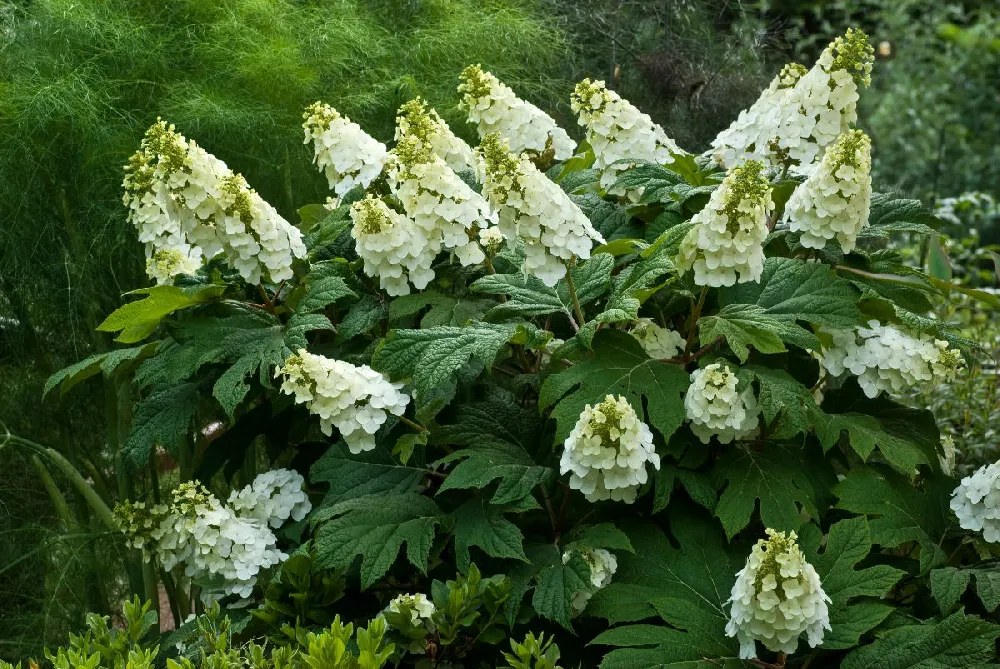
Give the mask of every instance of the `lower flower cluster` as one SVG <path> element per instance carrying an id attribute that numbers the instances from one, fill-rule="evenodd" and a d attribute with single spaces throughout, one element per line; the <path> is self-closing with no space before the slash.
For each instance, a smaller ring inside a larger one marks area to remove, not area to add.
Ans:
<path id="1" fill-rule="evenodd" d="M 232 492 L 228 506 L 224 505 L 200 483 L 193 481 L 181 484 L 172 493 L 170 503 L 147 508 L 142 502 L 120 504 L 115 511 L 116 518 L 130 545 L 142 549 L 147 558 L 155 557 L 166 572 L 182 565 L 187 578 L 203 583 L 203 598 L 235 595 L 247 599 L 252 593 L 259 571 L 282 562 L 288 556 L 276 547 L 277 540 L 271 529 L 279 527 L 289 519 L 302 520 L 312 507 L 303 489 L 303 477 L 294 471 L 280 469 L 261 474 L 242 490 Z"/>
<path id="2" fill-rule="evenodd" d="M 590 502 L 608 499 L 630 503 L 635 501 L 639 487 L 647 481 L 646 463 L 651 463 L 659 470 L 660 458 L 655 452 L 652 433 L 647 425 L 641 421 L 635 411 L 624 397 L 608 395 L 602 403 L 595 406 L 587 405 L 565 443 L 560 463 L 560 473 L 571 473 L 570 487 L 581 491 Z"/>
<path id="3" fill-rule="evenodd" d="M 767 528 L 768 540 L 761 539 L 755 544 L 744 568 L 739 572 L 731 593 L 731 615 L 725 631 L 729 637 L 737 637 L 741 645 L 740 658 L 747 659 L 756 657 L 755 641 L 760 641 L 771 651 L 791 654 L 797 649 L 799 636 L 805 631 L 810 647 L 822 645 L 825 630 L 831 630 L 827 604 L 830 600 L 824 591 L 819 577 L 814 567 L 808 563 L 796 542 L 796 532 L 784 533 Z"/>
<path id="4" fill-rule="evenodd" d="M 704 443 L 708 444 L 712 436 L 716 436 L 722 444 L 751 437 L 758 430 L 758 405 L 751 385 L 742 392 L 738 391 L 738 377 L 723 363 L 714 363 L 692 372 L 690 385 L 684 399 L 686 413 L 692 432 Z"/>
<path id="5" fill-rule="evenodd" d="M 856 377 L 867 397 L 874 398 L 882 391 L 899 392 L 919 382 L 934 380 L 950 381 L 964 363 L 960 351 L 949 348 L 948 342 L 923 335 L 913 336 L 892 325 L 882 325 L 875 319 L 854 331 L 829 331 L 833 345 L 822 352 L 821 365 L 831 376 L 838 376 L 849 370 Z"/>
<path id="6" fill-rule="evenodd" d="M 305 404 L 309 411 L 320 418 L 320 426 L 325 435 L 331 435 L 333 427 L 337 428 L 351 452 L 355 454 L 375 449 L 375 434 L 385 422 L 389 413 L 401 417 L 410 398 L 401 391 L 403 383 L 391 383 L 380 373 L 366 365 L 356 366 L 347 362 L 309 353 L 301 348 L 298 353 L 288 358 L 276 375 L 283 378 L 282 392 L 295 396 L 296 403 Z"/>

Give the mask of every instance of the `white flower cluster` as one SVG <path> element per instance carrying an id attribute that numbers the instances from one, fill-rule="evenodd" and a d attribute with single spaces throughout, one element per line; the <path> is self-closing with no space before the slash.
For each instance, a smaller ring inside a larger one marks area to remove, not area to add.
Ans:
<path id="1" fill-rule="evenodd" d="M 651 463 L 659 470 L 660 460 L 654 449 L 652 432 L 641 420 L 625 398 L 607 395 L 604 401 L 596 406 L 586 405 L 569 437 L 565 441 L 560 463 L 560 473 L 570 473 L 570 487 L 583 493 L 588 501 L 599 501 L 608 499 L 630 503 L 635 501 L 639 487 L 647 481 L 646 463 Z"/>
<path id="2" fill-rule="evenodd" d="M 483 192 L 499 212 L 499 229 L 508 240 L 519 238 L 525 243 L 525 274 L 536 276 L 548 287 L 555 286 L 566 274 L 566 262 L 576 259 L 589 259 L 593 242 L 604 243 L 604 239 L 593 227 L 589 219 L 560 187 L 549 179 L 524 155 L 518 158 L 511 154 L 498 134 L 490 134 L 485 137 L 479 149 L 485 169 Z"/>
<path id="3" fill-rule="evenodd" d="M 662 360 L 672 358 L 685 349 L 685 338 L 677 331 L 662 327 L 648 318 L 639 318 L 629 332 L 641 345 L 650 358 Z"/>
<path id="4" fill-rule="evenodd" d="M 365 199 L 355 202 L 350 209 L 353 222 L 351 234 L 355 242 L 355 250 L 364 263 L 365 274 L 372 277 L 378 277 L 381 288 L 393 296 L 410 294 L 410 282 L 418 289 L 423 289 L 435 276 L 431 267 L 440 248 L 440 244 L 433 244 L 411 219 L 390 209 L 382 200 L 369 195 Z"/>
<path id="5" fill-rule="evenodd" d="M 411 594 L 401 594 L 391 600 L 387 608 L 391 612 L 396 613 L 409 612 L 411 624 L 416 625 L 422 624 L 421 621 L 427 621 L 429 622 L 436 609 L 433 603 L 423 593 Z"/>
<path id="6" fill-rule="evenodd" d="M 806 180 L 794 190 L 786 205 L 784 217 L 792 231 L 801 232 L 800 242 L 803 247 L 820 249 L 825 247 L 827 241 L 836 237 L 844 253 L 849 253 L 854 249 L 858 235 L 868 224 L 872 191 L 871 168 L 871 141 L 862 130 L 852 130 L 843 134 L 827 148 L 821 161 Z"/>
<path id="7" fill-rule="evenodd" d="M 604 82 L 585 79 L 577 84 L 571 98 L 571 108 L 579 116 L 579 124 L 587 128 L 586 137 L 595 154 L 594 168 L 603 170 L 600 182 L 602 188 L 608 190 L 614 182 L 618 173 L 626 168 L 627 163 L 611 167 L 618 161 L 627 159 L 648 161 L 663 165 L 673 162 L 673 154 L 684 153 L 663 129 L 628 101 L 623 99 L 615 92 L 607 89 Z"/>
<path id="8" fill-rule="evenodd" d="M 296 403 L 305 404 L 311 413 L 319 417 L 322 431 L 328 436 L 336 426 L 352 454 L 375 449 L 375 433 L 385 422 L 388 414 L 401 416 L 410 398 L 400 391 L 403 384 L 390 382 L 381 374 L 366 365 L 356 366 L 344 361 L 332 359 L 300 349 L 298 353 L 288 358 L 275 375 L 283 378 L 281 391 L 294 396 Z"/>
<path id="9" fill-rule="evenodd" d="M 458 88 L 463 97 L 463 103 L 468 112 L 470 122 L 476 124 L 481 138 L 498 132 L 516 154 L 529 150 L 539 154 L 551 151 L 555 160 L 565 160 L 573 155 L 576 144 L 563 129 L 559 127 L 551 117 L 533 105 L 517 97 L 513 91 L 490 73 L 483 71 L 479 65 L 466 67 L 461 76 L 462 82 Z"/>
<path id="10" fill-rule="evenodd" d="M 712 192 L 709 202 L 690 220 L 694 225 L 682 241 L 676 263 L 682 273 L 694 268 L 696 284 L 703 286 L 716 287 L 758 281 L 762 275 L 764 262 L 763 244 L 768 234 L 767 219 L 774 206 L 771 196 L 771 187 L 763 173 L 764 167 L 762 162 L 752 160 L 730 169 L 720 186 Z"/>
<path id="11" fill-rule="evenodd" d="M 361 127 L 326 104 L 317 102 L 308 107 L 303 114 L 306 145 L 312 141 L 314 148 L 314 161 L 327 177 L 329 186 L 340 199 L 356 186 L 367 188 L 381 173 L 388 154 L 387 147 L 364 132 Z"/>
<path id="12" fill-rule="evenodd" d="M 759 407 L 750 384 L 742 393 L 738 391 L 738 377 L 723 363 L 712 363 L 691 373 L 691 382 L 684 399 L 685 410 L 692 432 L 706 445 L 714 435 L 724 444 L 749 438 L 755 434 L 758 426 Z"/>
<path id="13" fill-rule="evenodd" d="M 304 479 L 297 471 L 286 469 L 277 469 L 260 474 L 248 485 L 241 490 L 232 492 L 227 503 L 240 517 L 257 519 L 268 524 L 273 528 L 278 528 L 289 518 L 300 522 L 312 508 L 304 489 Z"/>
<path id="14" fill-rule="evenodd" d="M 858 86 L 869 85 L 874 53 L 865 32 L 849 29 L 843 37 L 839 37 L 826 48 L 812 69 L 802 75 L 801 66 L 793 65 L 786 68 L 750 109 L 712 142 L 717 156 L 727 166 L 749 159 L 770 160 L 776 164 L 797 164 L 805 169 L 818 159 L 822 151 L 857 120 Z"/>
<path id="15" fill-rule="evenodd" d="M 395 138 L 397 142 L 409 134 L 423 139 L 432 153 L 441 158 L 452 170 L 476 169 L 478 163 L 473 150 L 467 143 L 456 135 L 434 109 L 428 109 L 421 98 L 415 98 L 402 106 L 398 112 Z"/>
<path id="16" fill-rule="evenodd" d="M 740 112 L 736 120 L 716 137 L 712 144 L 716 161 L 721 167 L 726 168 L 748 159 L 763 160 L 773 157 L 772 150 L 778 146 L 772 143 L 775 139 L 777 115 L 784 107 L 786 100 L 797 83 L 809 69 L 798 63 L 789 63 L 773 78 L 769 85 L 751 107 Z"/>
<path id="17" fill-rule="evenodd" d="M 250 283 L 258 283 L 263 279 L 275 282 L 292 278 L 291 264 L 294 258 L 304 257 L 306 252 L 300 232 L 286 221 L 248 185 L 242 176 L 234 173 L 220 160 L 205 151 L 192 140 L 187 140 L 160 119 L 145 134 L 140 150 L 133 155 L 126 166 L 123 201 L 128 208 L 128 217 L 146 248 L 147 273 L 159 283 L 168 283 L 176 274 L 193 272 L 205 260 L 220 254 Z"/>
<path id="18" fill-rule="evenodd" d="M 892 325 L 882 325 L 876 320 L 870 320 L 867 326 L 851 331 L 828 331 L 834 345 L 823 349 L 820 363 L 831 376 L 838 376 L 849 370 L 857 379 L 867 397 L 874 398 L 882 391 L 898 392 L 918 383 L 934 380 L 951 381 L 965 362 L 958 350 L 949 348 L 948 342 L 923 334 L 913 336 Z"/>
<path id="19" fill-rule="evenodd" d="M 486 256 L 478 242 L 480 230 L 495 225 L 497 219 L 488 202 L 465 182 L 439 157 L 430 151 L 429 144 L 417 135 L 408 134 L 402 137 L 391 153 L 388 172 L 390 186 L 408 215 L 422 232 L 428 244 L 439 249 L 453 249 L 462 265 L 467 266 L 483 262 Z"/>
<path id="20" fill-rule="evenodd" d="M 590 568 L 591 582 L 596 591 L 611 583 L 613 576 L 617 570 L 617 560 L 614 554 L 604 549 L 591 549 L 580 547 L 563 553 L 562 558 L 563 564 L 567 564 L 575 552 L 578 552 Z M 576 614 L 582 612 L 594 593 L 590 591 L 579 591 L 572 594 L 571 606 Z"/>
<path id="21" fill-rule="evenodd" d="M 960 522 L 960 526 L 964 529 L 983 533 L 984 540 L 991 543 L 1000 543 L 1000 462 L 985 465 L 963 479 L 953 492 L 950 504 L 951 508 Z"/>
<path id="22" fill-rule="evenodd" d="M 796 532 L 784 533 L 767 528 L 768 540 L 760 539 L 753 548 L 744 568 L 739 572 L 731 593 L 731 615 L 725 630 L 728 636 L 738 638 L 741 646 L 740 656 L 743 660 L 756 657 L 755 641 L 761 641 L 770 651 L 791 654 L 797 649 L 799 636 L 805 631 L 810 647 L 822 645 L 825 630 L 831 630 L 827 604 L 831 601 L 824 591 L 819 577 L 814 567 L 807 562 L 796 542 Z"/>
<path id="23" fill-rule="evenodd" d="M 290 518 L 301 520 L 312 507 L 302 488 L 303 478 L 295 472 L 280 469 L 262 474 L 242 490 L 231 495 L 229 505 L 224 505 L 198 482 L 180 484 L 173 492 L 170 504 L 159 505 L 147 510 L 142 503 L 125 503 L 116 508 L 116 517 L 131 546 L 143 549 L 145 556 L 155 555 L 164 570 L 169 571 L 181 564 L 187 577 L 219 584 L 204 587 L 203 597 L 235 595 L 245 599 L 251 595 L 260 570 L 276 565 L 288 557 L 276 547 L 276 538 L 271 529 L 279 527 Z"/>

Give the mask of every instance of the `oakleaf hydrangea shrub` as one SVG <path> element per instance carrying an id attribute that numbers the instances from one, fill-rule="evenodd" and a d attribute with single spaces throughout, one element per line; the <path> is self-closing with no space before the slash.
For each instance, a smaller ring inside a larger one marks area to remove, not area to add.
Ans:
<path id="1" fill-rule="evenodd" d="M 899 240 L 935 240 L 937 220 L 914 201 L 879 192 L 870 175 L 873 143 L 857 123 L 856 104 L 870 80 L 872 49 L 865 34 L 850 29 L 810 67 L 791 63 L 712 146 L 680 150 L 664 129 L 601 81 L 584 80 L 568 96 L 582 129 L 565 128 L 479 65 L 456 74 L 456 103 L 468 113 L 468 127 L 450 126 L 421 98 L 402 104 L 393 142 L 386 146 L 321 100 L 304 111 L 306 153 L 330 181 L 330 201 L 303 208 L 295 226 L 275 217 L 246 184 L 164 122 L 155 125 L 127 172 L 126 201 L 158 283 L 109 316 L 101 329 L 117 333 L 122 346 L 57 373 L 48 385 L 66 390 L 99 371 L 131 383 L 139 402 L 117 458 L 136 491 L 114 514 L 128 545 L 152 562 L 182 626 L 194 594 L 217 604 L 215 623 L 245 607 L 226 637 L 264 645 L 205 651 L 261 654 L 252 666 L 779 667 L 985 666 L 995 659 L 999 488 L 994 463 L 959 482 L 932 413 L 905 403 L 920 384 L 951 382 L 976 369 L 981 349 L 927 312 L 958 288 L 905 262 Z M 199 666 L 170 642 L 171 666 Z"/>

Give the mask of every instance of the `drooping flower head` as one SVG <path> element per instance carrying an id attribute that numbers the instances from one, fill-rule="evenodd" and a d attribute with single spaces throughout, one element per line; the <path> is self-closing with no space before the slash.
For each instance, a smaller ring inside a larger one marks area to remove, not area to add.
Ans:
<path id="1" fill-rule="evenodd" d="M 706 445 L 714 435 L 723 444 L 752 437 L 757 432 L 759 409 L 752 386 L 748 385 L 742 392 L 738 390 L 738 377 L 724 363 L 712 363 L 691 373 L 691 382 L 684 399 L 685 410 L 692 432 Z"/>
<path id="2" fill-rule="evenodd" d="M 753 548 L 744 568 L 739 572 L 731 593 L 731 615 L 725 630 L 728 636 L 738 638 L 741 646 L 740 657 L 745 660 L 756 657 L 755 641 L 760 641 L 768 650 L 790 654 L 796 651 L 800 635 L 805 631 L 810 648 L 822 645 L 825 630 L 831 630 L 827 605 L 830 599 L 823 590 L 820 578 L 812 565 L 808 563 L 796 542 L 796 532 L 784 533 L 767 528 L 768 539 L 760 539 Z"/>
<path id="3" fill-rule="evenodd" d="M 638 340 L 647 354 L 654 359 L 671 359 L 685 348 L 685 339 L 679 332 L 662 327 L 650 319 L 646 318 L 639 318 L 629 333 Z"/>
<path id="4" fill-rule="evenodd" d="M 424 289 L 435 276 L 432 265 L 441 247 L 440 243 L 429 239 L 427 232 L 406 216 L 391 209 L 380 199 L 369 195 L 364 199 L 353 203 L 350 210 L 353 223 L 351 234 L 355 242 L 355 250 L 364 263 L 364 270 L 367 275 L 379 279 L 380 287 L 393 296 L 409 294 L 411 282 L 417 289 Z"/>
<path id="5" fill-rule="evenodd" d="M 591 549 L 584 547 L 578 547 L 563 553 L 562 559 L 563 564 L 567 564 L 576 552 L 577 552 L 590 568 L 590 580 L 594 590 L 577 591 L 573 593 L 571 605 L 575 614 L 583 611 L 595 592 L 609 584 L 617 570 L 617 560 L 614 554 L 604 549 Z"/>
<path id="6" fill-rule="evenodd" d="M 730 170 L 718 188 L 713 192 L 707 205 L 692 218 L 693 227 L 682 241 L 677 261 L 678 270 L 685 272 L 693 268 L 695 272 L 695 281 L 698 285 L 716 287 L 758 281 L 763 271 L 764 256 L 763 245 L 768 233 L 767 220 L 774 206 L 771 196 L 771 186 L 763 173 L 764 165 L 759 161 L 749 161 Z"/>
<path id="7" fill-rule="evenodd" d="M 560 473 L 570 473 L 570 487 L 581 491 L 590 502 L 608 499 L 630 503 L 635 501 L 639 487 L 647 481 L 646 463 L 650 463 L 659 470 L 660 460 L 654 449 L 652 434 L 648 426 L 640 420 L 635 411 L 624 397 L 608 395 L 603 402 L 595 406 L 587 405 L 565 443 L 560 463 Z"/>
<path id="8" fill-rule="evenodd" d="M 418 134 L 403 135 L 390 155 L 388 170 L 389 182 L 394 194 L 401 202 L 408 216 L 422 229 L 430 244 L 454 251 L 462 265 L 467 266 L 483 262 L 485 256 L 478 242 L 479 231 L 495 224 L 496 217 L 485 198 L 477 193 L 452 170 L 442 159 L 432 152 L 430 144 Z"/>
<path id="9" fill-rule="evenodd" d="M 892 325 L 883 325 L 872 319 L 866 327 L 860 327 L 852 331 L 828 331 L 833 346 L 823 349 L 820 360 L 822 367 L 832 376 L 838 376 L 848 371 L 857 377 L 859 385 L 868 397 L 874 398 L 882 391 L 897 393 L 919 383 L 933 380 L 946 382 L 953 379 L 965 363 L 960 351 L 950 348 L 947 341 L 935 339 L 927 334 L 911 335 Z"/>
<path id="10" fill-rule="evenodd" d="M 645 114 L 615 92 L 607 89 L 604 82 L 585 79 L 577 84 L 571 98 L 571 108 L 578 116 L 580 125 L 587 127 L 587 140 L 595 154 L 594 168 L 603 170 L 600 183 L 603 189 L 608 190 L 614 182 L 618 173 L 626 168 L 626 163 L 611 167 L 618 161 L 626 159 L 648 161 L 663 165 L 673 162 L 672 154 L 683 153 L 673 140 Z"/>
<path id="11" fill-rule="evenodd" d="M 555 160 L 565 160 L 573 155 L 576 144 L 563 129 L 559 127 L 551 117 L 533 105 L 517 97 L 513 91 L 490 73 L 483 71 L 480 65 L 473 65 L 466 68 L 460 76 L 462 82 L 457 89 L 462 95 L 462 102 L 468 113 L 470 122 L 476 124 L 480 137 L 484 138 L 490 134 L 497 133 L 506 140 L 513 151 L 518 154 L 524 151 L 531 151 L 540 154 L 550 151 Z"/>
<path id="12" fill-rule="evenodd" d="M 766 159 L 778 164 L 797 165 L 805 171 L 821 156 L 823 151 L 858 120 L 856 107 L 859 87 L 869 85 L 874 52 L 864 31 L 849 29 L 845 35 L 834 40 L 823 53 L 812 68 L 788 88 L 784 83 L 797 76 L 791 72 L 783 72 L 784 80 L 769 88 L 758 102 L 729 129 L 720 134 L 712 143 L 716 153 L 727 166 L 748 159 Z"/>
<path id="13" fill-rule="evenodd" d="M 474 169 L 477 163 L 473 149 L 463 140 L 454 134 L 447 124 L 434 109 L 428 109 L 424 101 L 418 97 L 402 105 L 397 114 L 397 123 L 395 139 L 397 142 L 407 135 L 415 136 L 428 145 L 432 153 L 441 158 L 452 170 Z"/>
<path id="14" fill-rule="evenodd" d="M 355 187 L 367 188 L 381 173 L 388 152 L 385 146 L 364 132 L 361 127 L 326 104 L 317 101 L 308 107 L 303 114 L 306 145 L 312 142 L 314 150 L 314 161 L 327 177 L 328 183 L 339 199 Z"/>
<path id="15" fill-rule="evenodd" d="M 331 435 L 333 427 L 337 428 L 351 452 L 356 454 L 376 448 L 374 433 L 385 423 L 388 414 L 401 416 L 409 400 L 408 396 L 401 392 L 402 384 L 389 382 L 384 376 L 366 365 L 356 366 L 344 361 L 332 359 L 300 349 L 297 353 L 288 358 L 275 374 L 283 379 L 281 391 L 294 396 L 296 403 L 305 404 L 309 411 L 320 418 L 320 426 L 324 434 Z"/>
<path id="16" fill-rule="evenodd" d="M 232 508 L 224 505 L 196 480 L 180 484 L 172 493 L 170 503 L 154 507 L 147 512 L 141 503 L 126 503 L 116 507 L 116 519 L 132 545 L 142 547 L 147 558 L 153 555 L 167 572 L 181 565 L 187 577 L 213 584 L 203 587 L 202 599 L 230 595 L 246 598 L 251 595 L 260 570 L 281 563 L 287 556 L 276 548 L 276 538 L 267 525 L 277 526 L 270 517 L 262 518 L 263 506 L 254 505 L 254 512 L 242 516 Z M 306 507 L 309 501 L 296 500 L 288 510 L 291 515 Z M 286 511 L 285 505 L 273 505 L 269 508 L 280 515 Z"/>
<path id="17" fill-rule="evenodd" d="M 962 528 L 971 531 L 982 532 L 984 540 L 991 543 L 1000 543 L 1000 463 L 991 463 L 983 466 L 967 477 L 963 478 L 952 494 L 950 506 L 958 519 Z"/>
<path id="18" fill-rule="evenodd" d="M 566 263 L 575 259 L 589 259 L 594 241 L 604 244 L 604 239 L 593 227 L 589 219 L 563 190 L 548 178 L 525 156 L 515 157 L 496 133 L 484 138 L 479 150 L 483 162 L 485 175 L 483 192 L 499 213 L 499 229 L 508 240 L 521 239 L 525 245 L 525 274 L 536 276 L 548 286 L 555 286 L 566 273 Z"/>
<path id="19" fill-rule="evenodd" d="M 146 133 L 139 151 L 132 156 L 126 166 L 124 202 L 129 209 L 128 216 L 146 249 L 148 274 L 160 283 L 168 283 L 179 273 L 191 273 L 205 260 L 222 254 L 248 283 L 257 283 L 265 279 L 276 283 L 292 277 L 292 260 L 306 254 L 300 232 L 286 221 L 248 185 L 242 176 L 234 173 L 221 161 L 175 131 L 174 127 L 159 119 Z"/>
<path id="20" fill-rule="evenodd" d="M 290 518 L 296 521 L 301 521 L 311 509 L 311 504 L 304 490 L 304 480 L 301 474 L 293 470 L 285 469 L 275 469 L 260 474 L 249 484 L 240 490 L 232 492 L 226 504 L 240 517 L 257 519 L 273 528 L 278 528 Z"/>
<path id="21" fill-rule="evenodd" d="M 827 148 L 819 165 L 802 184 L 795 189 L 786 205 L 784 217 L 792 231 L 801 232 L 800 245 L 809 248 L 824 248 L 827 241 L 836 237 L 844 253 L 849 253 L 854 249 L 858 235 L 868 224 L 872 189 L 871 182 L 871 141 L 862 130 L 852 130 L 843 134 Z"/>

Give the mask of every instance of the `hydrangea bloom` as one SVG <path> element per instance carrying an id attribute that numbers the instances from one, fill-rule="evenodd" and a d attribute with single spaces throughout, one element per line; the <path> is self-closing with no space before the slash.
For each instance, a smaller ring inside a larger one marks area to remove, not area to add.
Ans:
<path id="1" fill-rule="evenodd" d="M 615 92 L 607 89 L 604 82 L 585 79 L 576 86 L 571 98 L 571 108 L 579 116 L 579 123 L 587 128 L 586 137 L 595 154 L 594 168 L 603 170 L 600 182 L 602 188 L 608 190 L 627 163 L 611 167 L 618 161 L 626 159 L 650 161 L 661 165 L 673 162 L 672 154 L 684 153 L 665 132 L 645 114 Z"/>
<path id="2" fill-rule="evenodd" d="M 831 601 L 824 591 L 819 577 L 813 566 L 807 562 L 796 542 L 796 532 L 786 534 L 769 528 L 767 532 L 768 540 L 761 539 L 755 544 L 744 568 L 739 572 L 731 593 L 731 614 L 726 629 L 727 636 L 738 638 L 741 646 L 740 657 L 745 660 L 756 657 L 755 641 L 761 641 L 770 651 L 791 654 L 797 649 L 799 636 L 805 631 L 810 648 L 822 645 L 825 630 L 831 630 L 827 604 Z"/>
<path id="3" fill-rule="evenodd" d="M 379 278 L 380 287 L 393 296 L 404 295 L 410 293 L 410 282 L 418 289 L 424 289 L 435 275 L 431 267 L 440 248 L 440 244 L 431 242 L 424 230 L 416 225 L 411 219 L 390 209 L 382 200 L 369 195 L 364 199 L 354 203 L 351 208 L 353 224 L 351 234 L 355 242 L 355 250 L 364 263 L 365 274 Z"/>
<path id="4" fill-rule="evenodd" d="M 643 423 L 625 398 L 608 395 L 602 403 L 595 406 L 586 405 L 570 435 L 566 440 L 560 462 L 560 473 L 571 473 L 570 487 L 581 491 L 589 501 L 612 500 L 634 503 L 639 487 L 647 481 L 646 463 L 651 463 L 659 470 L 660 460 L 654 449 L 652 433 L 647 425 Z"/>
<path id="5" fill-rule="evenodd" d="M 183 483 L 173 491 L 170 505 L 157 505 L 148 510 L 142 503 L 125 503 L 115 508 L 116 518 L 130 545 L 142 548 L 147 559 L 153 554 L 167 572 L 182 564 L 189 578 L 218 582 L 219 586 L 203 589 L 203 597 L 210 599 L 218 596 L 233 595 L 245 598 L 251 595 L 260 570 L 281 563 L 287 556 L 276 548 L 276 538 L 268 526 L 277 527 L 289 517 L 303 517 L 309 511 L 309 502 L 301 491 L 302 477 L 285 469 L 263 474 L 240 493 L 233 493 L 238 502 L 232 506 L 224 505 L 198 482 Z M 279 495 L 273 496 L 276 487 Z"/>
<path id="6" fill-rule="evenodd" d="M 473 150 L 466 142 L 454 134 L 446 123 L 433 108 L 428 110 L 422 98 L 415 98 L 402 106 L 398 112 L 395 138 L 397 142 L 405 136 L 412 135 L 424 140 L 433 154 L 440 157 L 452 170 L 475 169 L 478 163 Z"/>
<path id="7" fill-rule="evenodd" d="M 750 385 L 741 393 L 738 389 L 738 377 L 723 363 L 714 363 L 694 371 L 691 375 L 691 382 L 684 399 L 685 410 L 692 432 L 704 443 L 708 444 L 712 436 L 716 436 L 722 444 L 749 438 L 757 431 L 759 408 Z"/>
<path id="8" fill-rule="evenodd" d="M 361 127 L 326 104 L 317 102 L 308 107 L 303 114 L 306 145 L 312 141 L 314 149 L 314 161 L 327 177 L 328 183 L 339 199 L 357 186 L 366 188 L 381 174 L 388 152 L 385 146 L 364 132 Z"/>
<path id="9" fill-rule="evenodd" d="M 647 354 L 654 359 L 665 359 L 672 358 L 685 348 L 685 338 L 677 331 L 661 327 L 650 319 L 641 317 L 632 328 L 630 332 L 639 342 Z"/>
<path id="10" fill-rule="evenodd" d="M 596 591 L 611 583 L 613 576 L 617 570 L 617 561 L 614 554 L 604 549 L 590 549 L 581 547 L 563 553 L 562 558 L 563 564 L 568 563 L 574 553 L 578 552 L 590 568 L 591 582 Z M 574 612 L 579 613 L 585 609 L 593 594 L 591 591 L 578 591 L 573 593 L 571 604 Z"/>
<path id="11" fill-rule="evenodd" d="M 387 608 L 390 612 L 397 613 L 408 611 L 410 615 L 412 624 L 417 625 L 423 620 L 429 621 L 436 609 L 433 603 L 422 593 L 415 594 L 401 594 L 391 600 Z"/>
<path id="12" fill-rule="evenodd" d="M 567 272 L 565 263 L 575 258 L 588 259 L 594 242 L 604 244 L 604 239 L 593 227 L 589 219 L 560 187 L 549 179 L 525 156 L 518 158 L 511 154 L 499 135 L 491 134 L 484 138 L 480 150 L 485 168 L 483 192 L 499 212 L 499 229 L 508 240 L 519 238 L 525 243 L 525 274 L 537 276 L 546 286 L 554 287 Z"/>
<path id="13" fill-rule="evenodd" d="M 1000 462 L 985 465 L 963 479 L 953 492 L 950 504 L 951 508 L 960 522 L 960 526 L 964 529 L 983 533 L 985 541 L 993 543 L 1000 543 Z"/>
<path id="14" fill-rule="evenodd" d="M 965 362 L 958 350 L 949 348 L 948 342 L 923 334 L 913 336 L 892 325 L 882 325 L 876 320 L 870 320 L 867 326 L 851 331 L 828 331 L 833 343 L 832 347 L 823 349 L 820 361 L 824 369 L 832 376 L 839 376 L 848 370 L 857 377 L 860 386 L 868 397 L 875 398 L 881 391 L 898 392 L 918 383 L 932 380 L 951 381 Z"/>
<path id="15" fill-rule="evenodd" d="M 457 88 L 462 95 L 464 107 L 468 110 L 470 122 L 476 124 L 481 138 L 497 132 L 506 141 L 514 152 L 532 151 L 539 154 L 551 151 L 555 160 L 565 160 L 573 155 L 576 144 L 563 129 L 559 127 L 551 117 L 533 105 L 518 98 L 512 90 L 490 73 L 483 71 L 479 65 L 466 67 L 461 76 L 462 84 Z"/>
<path id="16" fill-rule="evenodd" d="M 758 161 L 751 161 L 730 170 L 718 188 L 714 190 L 707 205 L 692 218 L 693 227 L 682 241 L 676 263 L 679 270 L 685 272 L 693 268 L 695 272 L 695 281 L 698 285 L 716 287 L 758 281 L 763 271 L 764 258 L 763 243 L 768 234 L 767 219 L 774 206 L 769 182 L 763 174 L 764 164 Z"/>
<path id="17" fill-rule="evenodd" d="M 496 218 L 487 201 L 459 177 L 445 162 L 430 151 L 428 143 L 421 137 L 412 134 L 403 136 L 393 150 L 389 165 L 389 179 L 392 190 L 416 225 L 421 228 L 428 240 L 439 248 L 453 249 L 461 263 L 466 266 L 483 262 L 485 256 L 478 242 L 479 230 L 496 224 Z"/>
<path id="18" fill-rule="evenodd" d="M 713 140 L 714 155 L 716 162 L 725 169 L 748 159 L 763 160 L 773 157 L 771 143 L 775 138 L 778 114 L 784 107 L 786 98 L 802 76 L 808 72 L 808 68 L 798 63 L 789 63 L 773 78 L 769 85 L 751 107 L 740 112 L 737 119 Z"/>
<path id="19" fill-rule="evenodd" d="M 799 68 L 784 70 L 777 86 L 772 85 L 764 94 L 768 99 L 759 101 L 729 129 L 720 134 L 713 142 L 713 147 L 727 166 L 748 159 L 769 159 L 776 163 L 793 164 L 806 168 L 816 161 L 824 149 L 857 120 L 856 106 L 859 86 L 869 86 L 874 53 L 866 34 L 859 30 L 849 29 L 845 35 L 834 40 L 824 51 L 812 69 L 800 76 Z M 755 111 L 756 117 L 750 117 L 750 111 Z"/>
<path id="20" fill-rule="evenodd" d="M 854 248 L 859 231 L 868 225 L 872 189 L 871 180 L 871 141 L 862 130 L 853 130 L 841 135 L 836 142 L 827 148 L 822 160 L 806 181 L 797 187 L 787 202 L 784 216 L 791 230 L 802 233 L 800 240 L 802 247 L 822 249 L 828 241 L 836 237 L 845 253 L 850 253 Z"/>
<path id="21" fill-rule="evenodd" d="M 161 119 L 146 132 L 141 146 L 126 165 L 123 200 L 128 208 L 128 216 L 146 249 L 148 274 L 162 284 L 180 273 L 189 273 L 205 260 L 222 253 L 247 282 L 256 283 L 264 279 L 276 282 L 292 278 L 291 262 L 306 253 L 300 232 L 286 221 L 248 185 L 241 175 L 233 173 L 223 162 L 205 151 L 192 140 L 187 140 Z"/>
<path id="22" fill-rule="evenodd" d="M 311 504 L 303 488 L 305 480 L 297 471 L 286 469 L 275 469 L 258 475 L 252 482 L 239 491 L 233 491 L 228 500 L 228 505 L 241 518 L 253 518 L 268 524 L 273 528 L 277 528 L 290 518 L 296 521 L 301 521 L 311 509 Z"/>
<path id="23" fill-rule="evenodd" d="M 401 416 L 409 400 L 408 396 L 400 391 L 402 384 L 389 382 L 383 375 L 367 366 L 356 366 L 346 362 L 312 354 L 301 348 L 298 353 L 288 358 L 275 375 L 283 378 L 281 391 L 294 396 L 296 403 L 305 404 L 310 412 L 318 416 L 323 434 L 331 435 L 333 427 L 337 428 L 351 452 L 356 454 L 376 448 L 374 433 L 384 424 L 388 414 Z"/>

